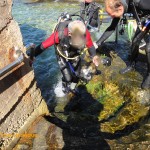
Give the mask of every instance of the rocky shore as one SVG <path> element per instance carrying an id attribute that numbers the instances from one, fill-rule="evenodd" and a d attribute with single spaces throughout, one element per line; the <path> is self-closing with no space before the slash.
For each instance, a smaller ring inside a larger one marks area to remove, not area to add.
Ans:
<path id="1" fill-rule="evenodd" d="M 22 36 L 19 27 L 17 23 L 13 18 L 11 14 L 12 8 L 12 0 L 4 0 L 0 2 L 0 60 L 0 69 L 2 69 L 16 60 L 15 55 L 17 49 L 21 50 L 24 54 L 24 61 L 18 66 L 14 68 L 6 74 L 0 77 L 0 115 L 0 146 L 3 150 L 7 147 L 19 138 L 18 136 L 15 136 L 15 134 L 22 134 L 31 122 L 38 116 L 43 114 L 48 113 L 47 106 L 41 95 L 40 91 L 37 87 L 34 78 L 34 73 L 32 69 L 29 65 L 27 57 L 25 55 L 25 49 L 22 40 Z"/>

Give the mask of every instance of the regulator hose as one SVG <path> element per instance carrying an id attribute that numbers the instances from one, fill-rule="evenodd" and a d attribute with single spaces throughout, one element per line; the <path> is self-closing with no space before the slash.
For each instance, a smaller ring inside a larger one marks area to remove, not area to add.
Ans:
<path id="1" fill-rule="evenodd" d="M 57 51 L 59 55 L 68 60 L 73 60 L 77 59 L 80 55 L 76 56 L 71 58 L 66 56 L 63 54 L 62 53 L 59 49 L 57 45 L 56 47 L 56 51 Z"/>

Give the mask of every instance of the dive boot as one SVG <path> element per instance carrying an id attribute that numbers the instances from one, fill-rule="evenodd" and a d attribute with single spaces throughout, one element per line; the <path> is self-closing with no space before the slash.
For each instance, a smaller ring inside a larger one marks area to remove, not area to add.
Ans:
<path id="1" fill-rule="evenodd" d="M 142 40 L 139 46 L 139 49 L 144 50 L 146 49 L 146 42 L 143 40 Z"/>
<path id="2" fill-rule="evenodd" d="M 135 68 L 135 63 L 132 63 L 132 64 L 123 69 L 120 70 L 120 74 L 125 74 L 134 70 Z"/>
<path id="3" fill-rule="evenodd" d="M 146 78 L 145 78 L 141 86 L 142 89 L 150 89 L 150 74 L 149 72 Z"/>

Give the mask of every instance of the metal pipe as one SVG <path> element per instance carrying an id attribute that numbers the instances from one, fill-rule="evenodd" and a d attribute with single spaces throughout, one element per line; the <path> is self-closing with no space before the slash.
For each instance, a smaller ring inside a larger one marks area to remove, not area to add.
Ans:
<path id="1" fill-rule="evenodd" d="M 12 70 L 23 62 L 24 58 L 24 56 L 22 52 L 21 52 L 20 56 L 13 62 L 10 64 L 1 69 L 0 70 L 0 77 L 4 76 L 6 74 L 10 71 Z"/>

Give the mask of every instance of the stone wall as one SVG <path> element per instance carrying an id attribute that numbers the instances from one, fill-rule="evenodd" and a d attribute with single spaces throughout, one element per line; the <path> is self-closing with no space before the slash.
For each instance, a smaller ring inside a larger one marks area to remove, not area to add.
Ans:
<path id="1" fill-rule="evenodd" d="M 17 136 L 15 136 L 15 133 L 23 133 L 23 128 L 26 124 L 27 127 L 37 116 L 49 112 L 46 105 L 42 98 L 40 91 L 37 87 L 34 78 L 34 73 L 32 69 L 29 65 L 28 60 L 25 55 L 25 61 L 18 67 L 17 67 L 6 76 L 1 78 L 0 79 L 0 147 L 3 149 L 7 149 L 7 146 L 15 139 L 20 138 Z M 12 0 L 1 0 L 0 3 L 0 59 L 0 69 L 1 69 L 15 60 L 14 55 L 13 56 L 15 47 L 17 47 L 25 53 L 25 49 L 23 45 L 21 32 L 17 23 L 13 18 L 11 14 Z M 39 108 L 42 109 L 36 113 L 35 118 L 33 115 L 40 105 L 43 105 Z"/>

